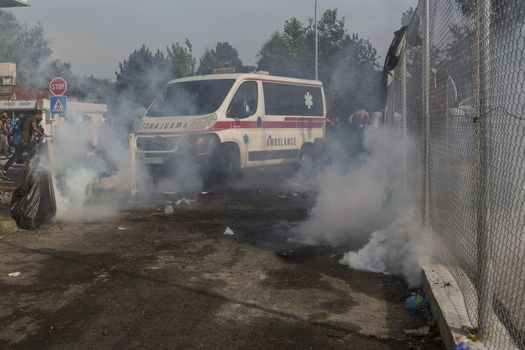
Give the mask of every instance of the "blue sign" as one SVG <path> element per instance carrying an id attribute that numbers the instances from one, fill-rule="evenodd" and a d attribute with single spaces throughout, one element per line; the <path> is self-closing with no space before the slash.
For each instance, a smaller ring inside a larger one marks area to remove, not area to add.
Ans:
<path id="1" fill-rule="evenodd" d="M 65 115 L 67 107 L 67 97 L 65 96 L 52 96 L 50 99 L 50 113 L 53 115 L 58 115 L 62 116 Z"/>

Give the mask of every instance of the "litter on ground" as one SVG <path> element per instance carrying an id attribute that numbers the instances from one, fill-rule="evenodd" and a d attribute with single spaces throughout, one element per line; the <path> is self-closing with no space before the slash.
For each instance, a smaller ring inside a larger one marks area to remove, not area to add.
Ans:
<path id="1" fill-rule="evenodd" d="M 187 205 L 189 205 L 188 206 L 193 204 L 197 201 L 193 199 L 181 198 L 183 199 L 178 200 L 175 204 L 178 206 L 182 204 Z"/>
<path id="2" fill-rule="evenodd" d="M 223 234 L 226 235 L 233 235 L 235 234 L 233 230 L 229 227 L 227 227 Z"/>

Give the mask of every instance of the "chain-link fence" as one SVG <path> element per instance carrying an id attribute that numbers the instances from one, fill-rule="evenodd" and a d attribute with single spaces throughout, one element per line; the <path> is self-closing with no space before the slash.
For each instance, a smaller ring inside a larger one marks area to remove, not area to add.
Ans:
<path id="1" fill-rule="evenodd" d="M 406 178 L 412 202 L 419 210 L 422 233 L 432 238 L 434 261 L 445 265 L 454 275 L 463 293 L 471 321 L 477 326 L 485 344 L 491 349 L 525 349 L 525 62 L 525 0 L 420 0 L 406 35 L 406 43 L 389 92 L 387 107 L 387 120 L 399 119 L 412 145 L 407 155 Z"/>

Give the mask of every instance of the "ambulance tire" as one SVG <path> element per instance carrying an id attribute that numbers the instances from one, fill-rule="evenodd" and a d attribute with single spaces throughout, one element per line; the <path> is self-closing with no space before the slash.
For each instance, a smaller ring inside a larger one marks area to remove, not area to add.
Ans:
<path id="1" fill-rule="evenodd" d="M 313 164 L 315 160 L 315 154 L 314 145 L 311 143 L 304 143 L 302 147 L 300 153 L 300 160 L 303 162 Z"/>
<path id="2" fill-rule="evenodd" d="M 218 157 L 219 162 L 216 173 L 216 180 L 223 183 L 236 178 L 240 177 L 240 152 L 238 146 L 235 144 L 227 143 L 220 146 Z"/>

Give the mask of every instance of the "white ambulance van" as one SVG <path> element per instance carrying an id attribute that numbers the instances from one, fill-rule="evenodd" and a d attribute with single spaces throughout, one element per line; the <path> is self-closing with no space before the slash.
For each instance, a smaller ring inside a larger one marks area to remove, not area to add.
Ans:
<path id="1" fill-rule="evenodd" d="M 166 85 L 148 109 L 137 131 L 136 146 L 139 159 L 156 170 L 177 167 L 177 159 L 190 157 L 200 165 L 203 172 L 219 174 L 228 177 L 234 176 L 240 169 L 255 166 L 273 165 L 313 157 L 315 145 L 321 143 L 325 135 L 325 123 L 326 111 L 324 90 L 321 82 L 309 80 L 273 76 L 263 73 L 223 74 L 197 76 L 174 80 Z"/>

